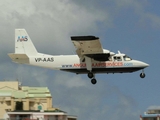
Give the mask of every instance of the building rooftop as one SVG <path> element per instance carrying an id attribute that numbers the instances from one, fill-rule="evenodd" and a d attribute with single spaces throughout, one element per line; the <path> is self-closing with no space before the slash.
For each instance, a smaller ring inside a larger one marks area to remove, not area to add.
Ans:
<path id="1" fill-rule="evenodd" d="M 156 117 L 160 116 L 160 114 L 144 114 L 140 116 L 144 118 L 147 117 Z"/>
<path id="2" fill-rule="evenodd" d="M 12 112 L 61 112 L 66 113 L 66 112 L 59 109 L 55 109 L 53 110 L 42 110 L 44 111 L 38 110 L 19 110 L 9 111 Z"/>
<path id="3" fill-rule="evenodd" d="M 149 108 L 146 113 L 145 111 L 143 115 L 141 115 L 141 118 L 154 118 L 160 116 L 160 108 L 156 108 L 158 107 L 154 108 Z"/>
<path id="4" fill-rule="evenodd" d="M 0 96 L 3 97 L 13 97 L 18 99 L 27 98 L 27 97 L 30 98 L 39 97 L 37 98 L 51 97 L 51 94 L 48 88 L 46 87 L 33 87 L 23 86 L 19 86 L 19 85 L 18 81 L 12 81 L 14 82 L 8 81 L 4 81 L 0 82 L 2 83 L 0 86 Z"/>

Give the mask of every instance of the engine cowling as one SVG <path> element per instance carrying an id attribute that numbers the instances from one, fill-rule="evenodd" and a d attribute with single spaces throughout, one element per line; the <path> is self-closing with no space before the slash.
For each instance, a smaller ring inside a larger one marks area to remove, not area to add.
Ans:
<path id="1" fill-rule="evenodd" d="M 113 52 L 108 51 L 110 50 L 103 49 L 103 53 L 87 54 L 86 56 L 91 58 L 97 61 L 109 61 L 109 57 L 113 55 L 115 55 L 115 53 Z"/>

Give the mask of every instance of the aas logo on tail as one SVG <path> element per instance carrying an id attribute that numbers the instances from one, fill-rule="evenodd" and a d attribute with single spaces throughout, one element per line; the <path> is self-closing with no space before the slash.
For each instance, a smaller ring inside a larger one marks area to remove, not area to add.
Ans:
<path id="1" fill-rule="evenodd" d="M 26 36 L 18 36 L 17 41 L 17 42 L 28 41 L 28 37 Z"/>

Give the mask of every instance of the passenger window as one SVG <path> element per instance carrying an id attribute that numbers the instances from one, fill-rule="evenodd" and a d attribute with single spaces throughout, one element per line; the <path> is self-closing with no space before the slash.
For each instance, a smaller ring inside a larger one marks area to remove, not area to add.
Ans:
<path id="1" fill-rule="evenodd" d="M 114 60 L 115 61 L 122 61 L 121 57 L 116 57 L 115 55 Z"/>
<path id="2" fill-rule="evenodd" d="M 116 61 L 116 57 L 114 57 L 114 61 Z"/>
<path id="3" fill-rule="evenodd" d="M 122 61 L 121 57 L 117 57 L 118 62 L 119 61 Z"/>

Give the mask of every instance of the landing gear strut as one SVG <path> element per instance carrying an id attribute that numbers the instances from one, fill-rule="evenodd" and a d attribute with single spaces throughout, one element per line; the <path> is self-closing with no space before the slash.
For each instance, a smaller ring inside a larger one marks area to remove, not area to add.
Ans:
<path id="1" fill-rule="evenodd" d="M 88 76 L 91 80 L 92 85 L 93 84 L 96 84 L 97 82 L 96 78 L 95 80 L 95 76 L 91 71 L 90 73 L 89 71 Z"/>
<path id="2" fill-rule="evenodd" d="M 142 78 L 146 77 L 145 76 L 144 70 L 142 70 L 142 74 L 141 72 L 140 76 Z"/>

